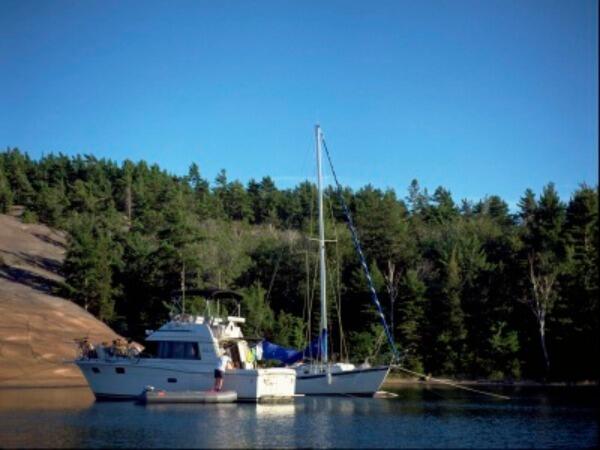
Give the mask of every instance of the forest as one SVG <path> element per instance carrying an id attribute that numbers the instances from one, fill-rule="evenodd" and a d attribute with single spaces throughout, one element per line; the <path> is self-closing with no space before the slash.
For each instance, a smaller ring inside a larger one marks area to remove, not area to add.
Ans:
<path id="1" fill-rule="evenodd" d="M 329 306 L 331 348 L 335 359 L 374 363 L 389 361 L 392 355 L 370 297 L 338 197 L 342 195 L 349 205 L 379 296 L 405 367 L 422 373 L 471 379 L 571 381 L 598 380 L 600 347 L 598 285 L 598 186 L 580 185 L 569 199 L 561 199 L 551 181 L 538 194 L 527 188 L 513 212 L 502 198 L 492 194 L 475 202 L 454 200 L 449 189 L 439 186 L 431 193 L 414 179 L 403 194 L 370 186 L 336 192 L 331 186 L 325 191 Z M 316 228 L 316 186 L 308 180 L 288 189 L 279 189 L 269 176 L 243 183 L 229 179 L 223 169 L 212 182 L 203 177 L 197 164 L 192 163 L 186 176 L 177 176 L 143 161 L 118 163 L 88 155 L 48 154 L 36 160 L 14 147 L 0 153 L 0 214 L 21 206 L 24 223 L 43 223 L 69 233 L 63 268 L 64 281 L 56 293 L 70 299 L 125 336 L 142 341 L 145 329 L 154 329 L 168 319 L 173 292 L 185 288 L 217 287 L 241 292 L 246 336 L 263 336 L 282 345 L 301 348 L 317 334 L 319 315 Z M 203 313 L 204 299 L 188 297 L 186 309 Z"/>

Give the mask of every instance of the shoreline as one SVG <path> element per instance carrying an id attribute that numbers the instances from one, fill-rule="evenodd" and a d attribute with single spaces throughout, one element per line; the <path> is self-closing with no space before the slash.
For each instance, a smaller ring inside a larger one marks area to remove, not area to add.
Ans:
<path id="1" fill-rule="evenodd" d="M 445 384 L 447 382 L 462 386 L 499 387 L 594 387 L 600 386 L 599 382 L 593 381 L 565 382 L 542 382 L 530 380 L 512 381 L 503 380 L 501 381 L 479 380 L 463 380 L 441 379 L 444 383 L 433 381 L 420 380 L 416 378 L 388 377 L 383 384 L 381 390 L 405 388 L 411 389 L 423 387 L 452 387 Z M 0 384 L 0 391 L 8 390 L 29 389 L 79 389 L 89 387 L 86 381 L 70 380 L 55 381 L 20 383 Z"/>
<path id="2" fill-rule="evenodd" d="M 546 382 L 542 381 L 530 380 L 459 380 L 448 378 L 437 378 L 443 382 L 414 378 L 409 378 L 391 375 L 387 377 L 382 387 L 393 387 L 395 388 L 404 386 L 408 387 L 425 386 L 439 386 L 448 383 L 465 386 L 479 386 L 502 387 L 570 387 L 593 386 L 597 387 L 600 385 L 598 381 L 591 380 L 573 381 L 552 381 Z"/>

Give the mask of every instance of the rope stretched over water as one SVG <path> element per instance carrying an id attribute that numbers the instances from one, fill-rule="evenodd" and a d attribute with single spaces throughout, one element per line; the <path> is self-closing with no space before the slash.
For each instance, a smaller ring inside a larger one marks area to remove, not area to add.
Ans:
<path id="1" fill-rule="evenodd" d="M 399 365 L 392 365 L 391 367 L 398 370 L 402 371 L 406 373 L 433 381 L 437 383 L 447 385 L 455 388 L 488 396 L 504 400 L 510 400 L 511 398 L 507 396 L 490 392 L 472 388 L 458 384 L 453 382 L 432 377 L 416 372 Z"/>

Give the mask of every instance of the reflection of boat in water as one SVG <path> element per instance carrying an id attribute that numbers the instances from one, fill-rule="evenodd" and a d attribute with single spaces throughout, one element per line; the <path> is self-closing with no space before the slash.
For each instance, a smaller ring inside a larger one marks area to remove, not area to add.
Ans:
<path id="1" fill-rule="evenodd" d="M 214 371 L 221 353 L 226 352 L 232 358 L 235 368 L 224 372 L 223 389 L 237 392 L 238 400 L 262 400 L 272 398 L 290 398 L 294 395 L 295 371 L 288 368 L 258 368 L 246 358 L 250 350 L 240 328 L 246 320 L 239 316 L 239 303 L 241 296 L 235 292 L 198 290 L 187 292 L 192 295 L 199 295 L 218 302 L 222 298 L 234 298 L 238 303 L 238 315 L 224 318 L 212 316 L 177 315 L 155 332 L 151 332 L 146 339 L 147 346 L 154 349 L 148 354 L 144 353 L 138 354 L 126 350 L 100 345 L 86 351 L 75 362 L 86 378 L 97 399 L 137 398 L 148 386 L 168 391 L 210 390 L 214 383 Z"/>
<path id="2" fill-rule="evenodd" d="M 319 227 L 320 303 L 320 314 L 321 320 L 319 337 L 303 351 L 296 351 L 285 349 L 268 342 L 263 342 L 263 357 L 280 360 L 286 364 L 293 364 L 307 357 L 309 362 L 292 366 L 296 371 L 296 393 L 310 395 L 327 395 L 346 394 L 371 396 L 377 392 L 383 383 L 389 371 L 389 366 L 372 367 L 363 365 L 359 367 L 349 363 L 333 363 L 329 361 L 326 282 L 325 233 L 323 209 L 322 144 L 323 140 L 321 128 L 317 125 L 315 129 L 317 164 Z M 356 238 L 355 243 L 361 257 L 363 267 L 370 283 L 370 276 Z M 351 229 L 355 238 L 355 230 Z M 383 316 L 380 310 L 382 320 Z"/>
<path id="3" fill-rule="evenodd" d="M 288 402 L 286 403 L 281 403 L 277 404 L 269 403 L 261 403 L 256 405 L 256 416 L 260 418 L 271 418 L 271 419 L 284 417 L 287 416 L 293 416 L 297 407 L 296 402 Z"/>

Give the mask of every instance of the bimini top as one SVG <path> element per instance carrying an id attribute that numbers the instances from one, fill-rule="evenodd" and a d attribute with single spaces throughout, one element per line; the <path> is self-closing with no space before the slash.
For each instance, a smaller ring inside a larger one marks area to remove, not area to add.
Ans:
<path id="1" fill-rule="evenodd" d="M 146 341 L 191 341 L 197 341 L 212 342 L 213 340 L 210 324 L 205 321 L 203 317 L 186 315 L 182 315 L 176 317 L 172 320 L 164 324 L 157 330 L 152 332 L 147 336 Z"/>
<path id="2" fill-rule="evenodd" d="M 216 288 L 208 288 L 204 289 L 193 289 L 185 290 L 186 295 L 203 297 L 210 300 L 233 299 L 237 301 L 241 301 L 244 297 L 239 293 L 231 290 L 227 290 Z M 184 293 L 180 290 L 176 290 L 171 293 L 175 296 L 180 296 Z"/>

